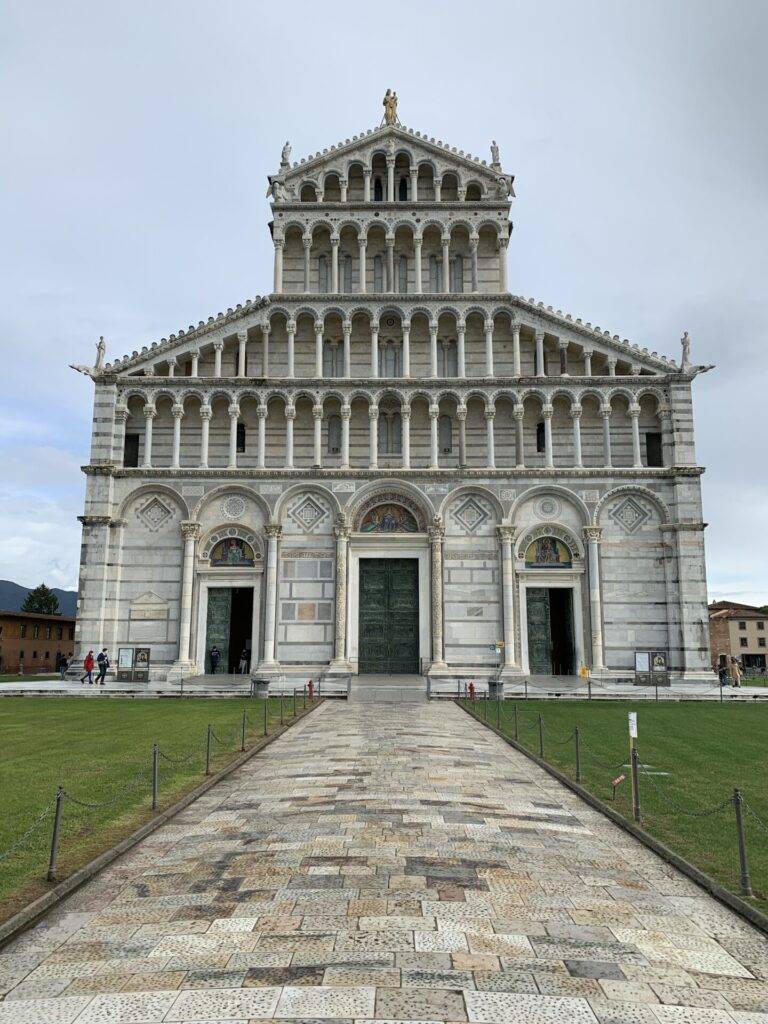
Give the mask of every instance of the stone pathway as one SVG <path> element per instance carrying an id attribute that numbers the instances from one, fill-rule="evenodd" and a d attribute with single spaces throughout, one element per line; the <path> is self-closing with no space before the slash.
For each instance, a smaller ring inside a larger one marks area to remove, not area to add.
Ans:
<path id="1" fill-rule="evenodd" d="M 0 1024 L 150 1024 L 154 1022 L 399 1022 L 486 1022 L 490 1024 L 729 1024 L 768 1021 L 768 941 L 451 704 L 327 703 L 68 900 L 59 911 L 0 953 Z"/>

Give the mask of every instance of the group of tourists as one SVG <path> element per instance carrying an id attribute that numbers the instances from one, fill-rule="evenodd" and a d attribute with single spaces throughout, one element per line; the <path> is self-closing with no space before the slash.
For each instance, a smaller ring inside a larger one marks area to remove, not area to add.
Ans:
<path id="1" fill-rule="evenodd" d="M 83 663 L 84 673 L 80 680 L 82 684 L 94 685 L 94 680 L 93 676 L 94 668 L 98 667 L 98 673 L 95 681 L 95 685 L 104 685 L 107 671 L 110 665 L 107 648 L 104 648 L 95 658 L 92 650 L 88 651 Z"/>
<path id="2" fill-rule="evenodd" d="M 221 658 L 221 653 L 218 647 L 214 644 L 209 651 L 209 659 L 212 673 L 216 674 Z M 249 670 L 250 658 L 248 650 L 244 648 L 240 656 L 238 664 L 238 674 L 247 674 Z"/>
<path id="3" fill-rule="evenodd" d="M 743 668 L 738 658 L 734 656 L 720 655 L 717 670 L 720 686 L 732 685 L 735 688 L 740 688 L 743 672 Z"/>

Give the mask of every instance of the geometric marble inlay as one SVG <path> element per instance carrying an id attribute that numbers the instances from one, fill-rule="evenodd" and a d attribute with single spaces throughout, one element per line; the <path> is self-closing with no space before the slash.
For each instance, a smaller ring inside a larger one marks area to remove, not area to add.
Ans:
<path id="1" fill-rule="evenodd" d="M 245 500 L 240 495 L 232 495 L 223 499 L 220 504 L 220 513 L 227 518 L 236 519 L 240 517 L 245 510 L 246 506 Z"/>
<path id="2" fill-rule="evenodd" d="M 620 501 L 609 514 L 626 533 L 631 534 L 635 532 L 651 517 L 651 513 L 632 497 L 629 496 Z"/>
<path id="3" fill-rule="evenodd" d="M 289 514 L 299 527 L 306 532 L 311 532 L 321 521 L 327 517 L 329 513 L 317 502 L 311 496 L 307 496 L 290 510 Z"/>
<path id="4" fill-rule="evenodd" d="M 137 516 L 151 532 L 156 532 L 167 520 L 173 516 L 173 511 L 157 497 L 153 497 L 147 504 L 137 511 Z"/>
<path id="5" fill-rule="evenodd" d="M 470 496 L 452 513 L 454 519 L 466 530 L 470 533 L 476 532 L 489 518 L 489 514 L 474 498 Z"/>

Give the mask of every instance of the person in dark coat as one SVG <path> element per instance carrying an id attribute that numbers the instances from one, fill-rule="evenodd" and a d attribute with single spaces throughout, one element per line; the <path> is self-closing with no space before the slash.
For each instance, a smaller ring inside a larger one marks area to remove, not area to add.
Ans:
<path id="1" fill-rule="evenodd" d="M 212 673 L 216 673 L 217 669 L 220 659 L 221 655 L 218 648 L 215 644 L 211 649 L 209 654 L 211 666 Z"/>

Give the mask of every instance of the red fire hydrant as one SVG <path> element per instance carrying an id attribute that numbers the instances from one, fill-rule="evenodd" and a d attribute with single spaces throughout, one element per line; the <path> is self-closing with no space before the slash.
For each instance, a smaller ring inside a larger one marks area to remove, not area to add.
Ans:
<path id="1" fill-rule="evenodd" d="M 474 702 L 475 699 L 475 686 L 474 681 L 470 681 L 468 689 L 469 695 L 469 699 Z"/>
<path id="2" fill-rule="evenodd" d="M 311 702 L 313 698 L 314 688 L 313 680 L 310 678 L 307 685 L 307 690 L 309 699 Z"/>

